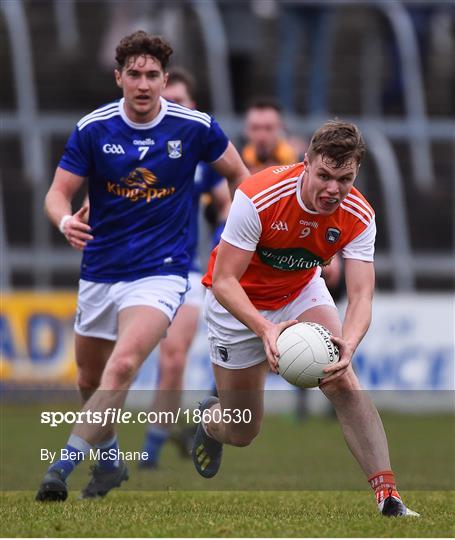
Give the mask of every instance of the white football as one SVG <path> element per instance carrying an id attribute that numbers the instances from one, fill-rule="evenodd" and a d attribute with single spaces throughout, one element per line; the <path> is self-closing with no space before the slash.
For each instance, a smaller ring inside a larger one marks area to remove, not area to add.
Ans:
<path id="1" fill-rule="evenodd" d="M 317 387 L 326 375 L 322 370 L 327 366 L 339 360 L 339 349 L 330 339 L 331 334 L 324 326 L 314 323 L 306 322 L 296 324 L 284 330 L 278 338 L 277 347 L 280 355 L 279 362 L 279 374 L 290 383 L 301 388 Z"/>

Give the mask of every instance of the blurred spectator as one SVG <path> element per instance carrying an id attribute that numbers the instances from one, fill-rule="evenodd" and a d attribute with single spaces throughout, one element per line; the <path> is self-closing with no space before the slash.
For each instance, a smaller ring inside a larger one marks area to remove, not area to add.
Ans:
<path id="1" fill-rule="evenodd" d="M 259 97 L 253 99 L 247 108 L 245 120 L 245 131 L 246 143 L 241 152 L 242 158 L 252 174 L 272 165 L 278 164 L 283 165 L 294 163 L 303 159 L 303 155 L 299 155 L 294 146 L 286 139 L 283 120 L 280 107 L 274 99 L 267 97 Z M 303 149 L 304 143 L 298 140 Z"/>
<path id="2" fill-rule="evenodd" d="M 314 2 L 306 4 L 305 0 L 282 0 L 279 4 L 281 8 L 281 12 L 279 20 L 279 40 L 278 75 L 277 84 L 280 103 L 286 112 L 295 113 L 296 89 L 298 85 L 296 74 L 301 71 L 299 61 L 301 46 L 301 39 L 305 40 L 306 47 L 305 56 L 305 71 L 308 75 L 308 95 L 307 112 L 312 115 L 324 114 L 328 111 L 327 98 L 329 85 L 328 80 L 330 54 L 332 43 L 332 8 L 314 5 Z"/>

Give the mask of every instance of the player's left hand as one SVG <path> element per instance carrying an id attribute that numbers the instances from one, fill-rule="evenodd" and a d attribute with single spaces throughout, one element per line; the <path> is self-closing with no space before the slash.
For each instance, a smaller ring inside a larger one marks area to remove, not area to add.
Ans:
<path id="1" fill-rule="evenodd" d="M 339 361 L 334 364 L 324 368 L 324 372 L 328 374 L 323 380 L 321 386 L 330 382 L 343 375 L 347 370 L 352 360 L 355 348 L 347 341 L 340 337 L 332 336 L 331 335 L 331 339 L 334 344 L 338 346 L 339 350 Z"/>

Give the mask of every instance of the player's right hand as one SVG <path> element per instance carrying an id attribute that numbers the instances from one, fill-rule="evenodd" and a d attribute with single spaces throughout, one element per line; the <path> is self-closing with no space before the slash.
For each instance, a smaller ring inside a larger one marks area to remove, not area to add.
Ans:
<path id="1" fill-rule="evenodd" d="M 276 324 L 270 323 L 264 331 L 261 337 L 263 342 L 266 355 L 271 371 L 278 374 L 278 368 L 279 354 L 276 342 L 280 334 L 287 328 L 298 323 L 298 320 L 289 320 Z"/>
<path id="2" fill-rule="evenodd" d="M 69 244 L 75 249 L 80 250 L 84 249 L 88 241 L 93 239 L 91 232 L 91 228 L 86 221 L 86 217 L 88 210 L 88 206 L 83 206 L 63 224 L 63 232 Z"/>

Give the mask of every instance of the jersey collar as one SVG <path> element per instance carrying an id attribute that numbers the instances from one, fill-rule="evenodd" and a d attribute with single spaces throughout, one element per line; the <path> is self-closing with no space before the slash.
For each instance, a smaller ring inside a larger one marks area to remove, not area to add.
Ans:
<path id="1" fill-rule="evenodd" d="M 296 192 L 298 202 L 302 209 L 306 212 L 310 214 L 318 215 L 320 213 L 319 212 L 308 209 L 305 204 L 301 196 L 301 192 L 304 174 L 305 172 L 305 167 L 299 177 L 297 184 L 297 194 Z"/>
<path id="2" fill-rule="evenodd" d="M 152 128 L 159 124 L 166 114 L 167 110 L 167 103 L 164 98 L 160 97 L 160 110 L 157 116 L 151 121 L 147 123 L 137 123 L 130 120 L 127 116 L 124 109 L 124 98 L 120 98 L 119 107 L 120 115 L 123 120 L 126 124 L 132 128 L 137 129 L 143 130 Z"/>

